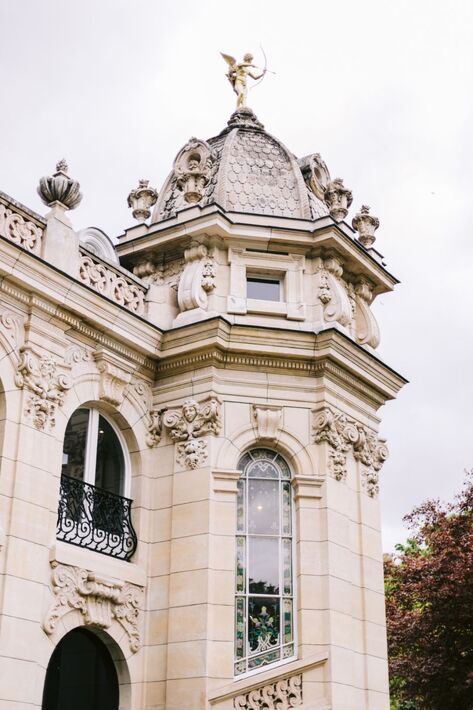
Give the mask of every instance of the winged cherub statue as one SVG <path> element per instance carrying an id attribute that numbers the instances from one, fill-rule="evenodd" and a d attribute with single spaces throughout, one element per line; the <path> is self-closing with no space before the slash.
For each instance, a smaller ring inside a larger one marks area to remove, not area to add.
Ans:
<path id="1" fill-rule="evenodd" d="M 221 53 L 222 56 L 228 65 L 227 77 L 237 95 L 237 109 L 241 108 L 246 106 L 247 90 L 247 82 L 248 76 L 255 80 L 262 78 L 266 72 L 265 68 L 262 73 L 258 75 L 253 74 L 251 70 L 256 68 L 253 62 L 254 56 L 249 53 L 245 54 L 241 63 L 237 63 L 234 57 Z"/>

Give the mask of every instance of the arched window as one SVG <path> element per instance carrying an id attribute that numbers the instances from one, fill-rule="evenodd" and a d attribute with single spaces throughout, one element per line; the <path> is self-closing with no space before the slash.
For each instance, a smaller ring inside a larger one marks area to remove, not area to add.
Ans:
<path id="1" fill-rule="evenodd" d="M 273 451 L 260 448 L 248 452 L 240 459 L 238 467 L 242 473 L 238 485 L 237 522 L 236 597 L 235 676 L 293 657 L 295 653 L 293 610 L 292 497 L 289 467 L 281 456 Z"/>
<path id="2" fill-rule="evenodd" d="M 42 710 L 119 710 L 119 688 L 117 675 L 113 661 L 105 644 L 92 633 L 84 629 L 73 629 L 62 639 L 52 654 L 48 667 L 43 695 Z"/>
<path id="3" fill-rule="evenodd" d="M 58 507 L 57 538 L 66 542 L 123 559 L 130 559 L 136 549 L 137 539 L 131 520 L 131 501 L 128 497 L 130 484 L 128 453 L 120 431 L 95 408 L 79 408 L 72 415 L 66 428 L 63 451 L 60 498 Z"/>

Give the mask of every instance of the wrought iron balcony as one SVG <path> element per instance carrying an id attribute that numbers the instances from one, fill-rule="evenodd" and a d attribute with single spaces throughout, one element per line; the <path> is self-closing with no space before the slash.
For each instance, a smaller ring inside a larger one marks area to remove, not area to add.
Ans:
<path id="1" fill-rule="evenodd" d="M 129 560 L 135 552 L 137 545 L 137 537 L 131 521 L 131 508 L 132 500 L 109 492 L 77 479 L 62 475 L 61 480 L 57 525 L 57 539 L 98 552 L 121 559 Z"/>

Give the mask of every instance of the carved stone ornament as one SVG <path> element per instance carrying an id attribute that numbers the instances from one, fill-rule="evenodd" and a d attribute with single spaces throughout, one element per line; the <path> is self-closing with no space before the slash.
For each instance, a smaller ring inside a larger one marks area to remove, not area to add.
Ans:
<path id="1" fill-rule="evenodd" d="M 336 178 L 336 179 L 328 183 L 324 193 L 324 199 L 326 204 L 329 209 L 330 216 L 337 222 L 342 221 L 348 215 L 348 210 L 353 200 L 351 191 L 344 187 L 342 178 Z"/>
<path id="2" fill-rule="evenodd" d="M 311 190 L 318 199 L 324 201 L 325 191 L 331 179 L 330 174 L 326 165 L 319 153 L 309 155 L 299 161 L 299 164 Z"/>
<path id="3" fill-rule="evenodd" d="M 20 316 L 13 312 L 8 310 L 4 310 L 0 312 L 0 334 L 8 344 L 8 347 L 13 351 L 18 347 L 20 340 L 20 334 L 22 330 L 22 326 L 23 322 Z"/>
<path id="4" fill-rule="evenodd" d="M 375 232 L 379 226 L 379 219 L 376 217 L 369 214 L 370 207 L 366 205 L 363 205 L 359 213 L 356 214 L 352 221 L 352 226 L 358 233 L 358 240 L 366 249 L 371 248 L 376 239 Z"/>
<path id="5" fill-rule="evenodd" d="M 275 441 L 277 439 L 281 424 L 282 416 L 282 408 L 274 405 L 259 405 L 253 404 L 253 417 L 255 421 L 258 438 Z"/>
<path id="6" fill-rule="evenodd" d="M 265 710 L 289 710 L 295 707 L 301 707 L 303 703 L 302 682 L 302 675 L 300 674 L 285 679 L 276 681 L 260 688 L 255 689 L 234 698 L 234 710 L 260 710 L 262 707 Z"/>
<path id="7" fill-rule="evenodd" d="M 206 187 L 210 180 L 212 166 L 215 160 L 215 156 L 209 144 L 204 141 L 192 138 L 189 141 L 179 153 L 174 162 L 174 171 L 176 178 L 176 183 L 178 188 L 183 194 L 185 201 L 192 204 L 200 202 L 204 196 Z"/>
<path id="8" fill-rule="evenodd" d="M 314 439 L 315 443 L 327 442 L 330 450 L 330 469 L 333 476 L 337 481 L 345 478 L 347 473 L 346 464 L 346 455 L 349 450 L 353 451 L 354 458 L 362 464 L 362 482 L 369 496 L 374 497 L 379 491 L 379 477 L 378 473 L 388 456 L 388 450 L 384 440 L 379 439 L 375 432 L 350 419 L 344 414 L 326 407 L 321 411 L 315 414 L 313 425 Z"/>
<path id="9" fill-rule="evenodd" d="M 137 188 L 131 191 L 127 198 L 128 206 L 133 209 L 132 214 L 135 219 L 141 221 L 147 220 L 151 214 L 150 208 L 156 203 L 158 196 L 158 192 L 153 188 L 149 188 L 149 180 L 141 179 Z"/>
<path id="10" fill-rule="evenodd" d="M 61 203 L 66 209 L 74 209 L 82 201 L 82 195 L 80 192 L 80 184 L 67 175 L 68 166 L 65 160 L 60 160 L 56 166 L 56 173 L 51 177 L 41 177 L 37 191 L 42 201 L 49 206 L 57 202 Z"/>
<path id="11" fill-rule="evenodd" d="M 124 363 L 112 354 L 100 349 L 92 354 L 97 364 L 97 368 L 100 375 L 99 394 L 100 399 L 115 406 L 120 406 L 124 400 L 125 390 L 131 380 L 133 367 L 128 366 L 124 367 Z"/>
<path id="12" fill-rule="evenodd" d="M 352 319 L 352 309 L 346 287 L 346 285 L 342 279 L 343 269 L 341 262 L 335 255 L 324 259 L 319 258 L 316 263 L 317 273 L 316 271 L 315 283 L 317 290 L 317 295 L 323 306 L 323 320 L 328 323 L 337 322 L 343 326 L 348 326 Z"/>
<path id="13" fill-rule="evenodd" d="M 171 440 L 177 443 L 177 460 L 191 470 L 197 468 L 207 460 L 208 454 L 206 441 L 199 438 L 209 434 L 219 434 L 221 427 L 220 401 L 213 397 L 201 404 L 191 399 L 184 402 L 180 409 L 160 411 L 156 409 L 150 411 L 150 422 L 148 428 L 148 445 L 152 446 L 159 443 L 163 428 L 168 430 Z"/>
<path id="14" fill-rule="evenodd" d="M 178 292 L 178 304 L 181 312 L 192 310 L 197 308 L 205 311 L 208 307 L 208 293 L 212 291 L 215 287 L 215 260 L 209 254 L 208 248 L 203 244 L 195 244 L 184 251 L 185 266 L 179 281 Z"/>
<path id="15" fill-rule="evenodd" d="M 177 291 L 180 276 L 184 267 L 184 259 L 176 259 L 165 264 L 157 265 L 149 260 L 141 262 L 134 266 L 133 273 L 141 279 L 145 283 L 160 286 L 166 285 Z"/>
<path id="16" fill-rule="evenodd" d="M 48 426 L 55 427 L 55 417 L 57 406 L 62 406 L 66 393 L 72 386 L 72 380 L 69 374 L 60 369 L 55 359 L 49 355 L 37 356 L 29 347 L 22 347 L 20 351 L 20 360 L 15 378 L 15 382 L 18 387 L 29 391 L 25 414 L 33 418 L 33 424 L 38 429 L 43 430 Z"/>
<path id="17" fill-rule="evenodd" d="M 140 614 L 143 604 L 143 588 L 132 584 L 99 576 L 85 569 L 72 566 L 59 564 L 55 561 L 51 563 L 52 569 L 52 588 L 55 598 L 43 621 L 43 629 L 48 635 L 53 633 L 59 620 L 72 610 L 78 610 L 82 614 L 85 625 L 92 625 L 101 629 L 108 629 L 115 619 L 127 633 L 130 651 L 136 653 L 141 648 L 140 623 Z"/>
<path id="18" fill-rule="evenodd" d="M 371 310 L 370 305 L 373 299 L 372 284 L 361 276 L 354 286 L 355 314 L 354 312 L 355 332 L 355 337 L 358 343 L 371 346 L 373 348 L 377 348 L 380 342 L 380 333 L 377 321 Z"/>
<path id="19" fill-rule="evenodd" d="M 96 259 L 91 255 L 82 255 L 80 259 L 79 268 L 79 279 L 84 283 L 100 293 L 133 312 L 139 315 L 144 314 L 145 304 L 145 297 L 146 289 L 137 283 L 131 278 L 127 278 L 125 274 L 119 273 L 112 268 L 108 268 L 100 259 Z"/>
<path id="20" fill-rule="evenodd" d="M 0 235 L 6 238 L 10 241 L 26 250 L 34 253 L 38 253 L 40 249 L 43 234 L 43 230 L 31 221 L 27 220 L 21 215 L 8 208 L 4 205 L 0 203 Z"/>

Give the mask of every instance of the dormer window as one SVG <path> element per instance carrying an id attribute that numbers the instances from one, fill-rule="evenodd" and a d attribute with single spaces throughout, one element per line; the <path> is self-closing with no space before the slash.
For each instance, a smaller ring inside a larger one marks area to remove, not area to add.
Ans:
<path id="1" fill-rule="evenodd" d="M 279 278 L 272 277 L 253 274 L 249 274 L 247 277 L 247 298 L 261 300 L 278 302 L 282 300 L 282 280 Z"/>

